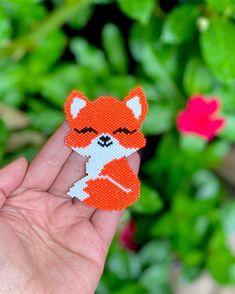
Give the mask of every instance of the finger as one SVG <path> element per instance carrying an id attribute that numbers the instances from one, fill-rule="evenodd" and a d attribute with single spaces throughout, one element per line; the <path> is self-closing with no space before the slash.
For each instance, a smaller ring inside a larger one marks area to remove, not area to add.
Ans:
<path id="1" fill-rule="evenodd" d="M 117 225 L 123 212 L 121 211 L 112 211 L 96 210 L 91 219 L 91 221 L 93 225 L 97 232 L 105 242 L 108 246 L 109 246 L 112 240 L 114 234 L 116 230 Z M 131 156 L 128 159 L 129 164 L 135 174 L 137 174 L 139 169 L 140 159 L 139 155 L 136 153 Z"/>
<path id="2" fill-rule="evenodd" d="M 67 122 L 64 122 L 54 134 L 42 148 L 37 156 L 33 160 L 29 167 L 28 171 L 24 180 L 22 184 L 22 188 L 33 189 L 47 190 L 51 186 L 62 167 L 64 163 L 72 151 L 64 144 L 64 138 L 69 130 L 69 126 Z"/>
<path id="3" fill-rule="evenodd" d="M 68 158 L 52 185 L 49 189 L 48 191 L 54 194 L 61 195 L 66 195 L 69 189 L 74 183 L 76 181 L 80 179 L 85 176 L 86 172 L 86 158 L 81 156 L 74 152 L 72 152 L 72 153 Z"/>
<path id="4" fill-rule="evenodd" d="M 69 189 L 74 183 L 86 175 L 86 164 L 87 160 L 86 158 L 81 156 L 74 152 L 69 156 L 69 157 L 52 185 L 49 190 L 48 192 L 49 192 L 55 195 L 67 197 L 67 193 Z M 86 205 L 79 200 L 77 199 L 73 199 L 73 205 L 76 205 L 76 208 L 79 216 L 82 216 L 88 218 L 89 220 L 95 210 L 95 209 L 91 207 Z"/>
<path id="5" fill-rule="evenodd" d="M 11 195 L 17 188 L 21 183 L 26 173 L 28 165 L 28 163 L 25 158 L 21 157 L 22 158 L 19 158 L 0 170 L 0 206 L 1 208 L 5 201 L 7 196 Z"/>

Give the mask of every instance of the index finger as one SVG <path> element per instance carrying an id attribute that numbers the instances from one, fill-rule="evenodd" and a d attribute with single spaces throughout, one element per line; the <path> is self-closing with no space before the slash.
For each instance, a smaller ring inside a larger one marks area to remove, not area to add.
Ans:
<path id="1" fill-rule="evenodd" d="M 62 167 L 64 163 L 67 159 L 71 153 L 71 149 L 67 147 L 64 143 L 64 138 L 70 129 L 68 124 L 65 120 L 62 124 L 47 142 L 33 160 L 30 164 L 26 175 L 24 180 L 21 185 L 21 188 L 34 189 L 47 190 L 51 186 Z"/>

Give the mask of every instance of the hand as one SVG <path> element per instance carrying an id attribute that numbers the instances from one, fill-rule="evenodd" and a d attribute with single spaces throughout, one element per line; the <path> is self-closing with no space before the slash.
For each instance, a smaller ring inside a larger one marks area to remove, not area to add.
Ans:
<path id="1" fill-rule="evenodd" d="M 71 185 L 77 180 L 85 175 L 85 159 L 74 153 L 64 145 L 64 138 L 69 129 L 66 121 L 49 140 L 29 166 L 25 159 L 21 158 L 0 170 L 0 293 L 41 293 L 48 293 L 53 294 L 68 293 L 89 294 L 94 293 L 102 273 L 106 256 L 122 212 L 112 212 L 97 210 L 87 206 L 78 200 L 72 200 L 65 195 Z M 130 166 L 137 172 L 140 157 L 136 154 L 129 158 Z"/>

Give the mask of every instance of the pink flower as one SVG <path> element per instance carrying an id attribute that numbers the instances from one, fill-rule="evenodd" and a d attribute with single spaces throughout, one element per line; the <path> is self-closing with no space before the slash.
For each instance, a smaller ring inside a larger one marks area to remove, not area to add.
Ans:
<path id="1" fill-rule="evenodd" d="M 120 237 L 120 242 L 121 246 L 129 250 L 134 251 L 138 251 L 138 246 L 134 239 L 134 235 L 136 231 L 136 224 L 133 220 L 126 224 L 126 226 L 121 230 Z"/>
<path id="2" fill-rule="evenodd" d="M 208 141 L 212 139 L 225 125 L 226 120 L 223 118 L 216 115 L 220 109 L 220 104 L 218 98 L 207 99 L 202 96 L 193 96 L 188 100 L 187 108 L 179 113 L 177 119 L 177 126 L 180 133 L 187 134 L 193 134 L 203 138 Z"/>

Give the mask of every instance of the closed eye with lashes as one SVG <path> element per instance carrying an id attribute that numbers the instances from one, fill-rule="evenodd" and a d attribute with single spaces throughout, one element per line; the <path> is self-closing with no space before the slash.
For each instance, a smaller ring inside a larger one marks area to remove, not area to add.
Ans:
<path id="1" fill-rule="evenodd" d="M 119 128 L 113 132 L 113 134 L 120 133 L 126 134 L 126 135 L 135 133 L 137 130 L 136 129 L 132 130 L 130 130 L 124 127 L 125 128 L 120 128 L 122 127 Z"/>
<path id="2" fill-rule="evenodd" d="M 74 131 L 78 133 L 78 134 L 93 133 L 98 134 L 98 133 L 94 128 L 90 127 L 85 127 L 81 129 L 80 130 L 76 128 L 74 128 Z"/>

